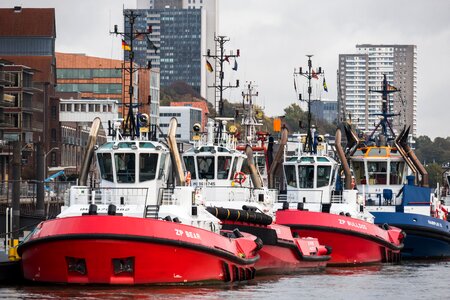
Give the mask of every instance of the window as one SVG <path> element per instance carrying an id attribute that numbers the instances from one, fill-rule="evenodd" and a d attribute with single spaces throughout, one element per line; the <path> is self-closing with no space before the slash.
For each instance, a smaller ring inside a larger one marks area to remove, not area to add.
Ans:
<path id="1" fill-rule="evenodd" d="M 56 158 L 56 152 L 54 151 L 52 152 L 51 153 L 51 166 L 55 166 L 57 165 Z"/>
<path id="2" fill-rule="evenodd" d="M 379 161 L 381 162 L 367 162 L 368 171 L 369 175 L 369 184 L 374 185 L 382 184 L 386 184 L 387 164 L 387 162 Z"/>
<path id="3" fill-rule="evenodd" d="M 160 162 L 159 171 L 158 179 L 162 179 L 164 177 L 165 173 L 166 156 L 166 154 L 161 154 Z"/>
<path id="4" fill-rule="evenodd" d="M 299 188 L 313 188 L 314 182 L 314 166 L 312 165 L 304 166 L 300 165 L 298 168 L 299 176 Z"/>
<path id="5" fill-rule="evenodd" d="M 154 154 L 145 153 L 141 154 L 140 153 L 140 158 L 139 181 L 142 182 L 146 181 L 153 180 L 155 179 L 157 170 L 158 154 Z"/>
<path id="6" fill-rule="evenodd" d="M 198 156 L 197 158 L 197 162 L 199 175 L 199 179 L 214 179 L 214 173 L 215 169 L 214 160 L 214 156 Z"/>
<path id="7" fill-rule="evenodd" d="M 184 163 L 187 171 L 191 173 L 191 177 L 193 180 L 197 179 L 195 165 L 194 157 L 190 156 L 185 156 L 187 157 L 183 157 Z"/>
<path id="8" fill-rule="evenodd" d="M 55 128 L 52 128 L 51 131 L 51 138 L 52 142 L 56 142 L 57 140 L 57 132 Z"/>
<path id="9" fill-rule="evenodd" d="M 107 181 L 113 182 L 113 174 L 112 165 L 111 154 L 109 153 L 98 153 L 97 156 L 99 166 L 101 175 L 101 178 Z"/>
<path id="10" fill-rule="evenodd" d="M 219 156 L 218 159 L 218 164 L 217 179 L 228 179 L 229 175 L 230 167 L 231 167 L 232 157 L 230 156 Z"/>
<path id="11" fill-rule="evenodd" d="M 286 184 L 291 187 L 297 187 L 297 181 L 296 177 L 295 166 L 293 165 L 285 165 L 285 172 Z"/>
<path id="12" fill-rule="evenodd" d="M 135 154 L 133 153 L 121 153 L 119 154 L 115 154 L 115 162 L 117 178 L 117 182 L 120 183 L 134 183 L 135 181 L 135 165 L 136 163 L 135 158 Z"/>
<path id="13" fill-rule="evenodd" d="M 325 186 L 327 186 L 329 183 L 331 171 L 331 166 L 318 166 L 317 169 L 317 188 Z"/>

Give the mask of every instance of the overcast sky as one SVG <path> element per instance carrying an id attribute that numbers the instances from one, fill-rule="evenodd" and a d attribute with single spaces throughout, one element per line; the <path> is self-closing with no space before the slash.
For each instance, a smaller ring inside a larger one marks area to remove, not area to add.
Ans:
<path id="1" fill-rule="evenodd" d="M 218 0 L 220 4 L 219 11 L 219 33 L 231 37 L 226 49 L 241 49 L 238 72 L 229 73 L 230 80 L 253 81 L 258 85 L 260 103 L 265 105 L 267 114 L 271 116 L 283 114 L 283 109 L 296 101 L 292 78 L 293 69 L 306 65 L 306 54 L 314 54 L 313 65 L 324 68 L 329 92 L 321 94 L 321 98 L 336 99 L 336 75 L 339 54 L 354 53 L 356 44 L 366 43 L 377 44 L 417 44 L 418 60 L 417 70 L 418 74 L 417 115 L 418 133 L 432 136 L 450 136 L 450 100 L 448 90 L 450 86 L 450 0 L 379 0 L 375 1 L 353 0 L 323 0 L 319 1 L 289 0 Z M 85 53 L 89 55 L 110 58 L 121 58 L 120 40 L 108 34 L 115 24 L 123 25 L 122 8 L 135 8 L 136 0 L 19 0 L 0 0 L 0 7 L 11 7 L 15 5 L 26 7 L 55 7 L 57 29 L 56 50 L 62 52 Z M 240 100 L 241 90 L 228 90 L 224 96 L 236 101 Z M 304 83 L 299 82 L 299 89 L 303 90 Z"/>

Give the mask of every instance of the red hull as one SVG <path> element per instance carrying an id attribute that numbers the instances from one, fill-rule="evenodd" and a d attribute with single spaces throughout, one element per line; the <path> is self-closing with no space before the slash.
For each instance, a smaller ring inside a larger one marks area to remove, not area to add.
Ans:
<path id="1" fill-rule="evenodd" d="M 42 282 L 97 284 L 168 284 L 246 280 L 254 277 L 254 265 L 258 258 L 254 253 L 257 247 L 253 237 L 249 235 L 236 239 L 230 239 L 208 231 L 182 224 L 151 219 L 144 219 L 116 216 L 83 216 L 51 220 L 40 224 L 31 238 L 19 247 L 22 258 L 23 271 L 25 279 Z"/>
<path id="2" fill-rule="evenodd" d="M 403 246 L 402 241 L 403 235 L 400 229 L 392 227 L 387 231 L 371 223 L 349 217 L 325 213 L 294 210 L 283 210 L 276 213 L 277 223 L 289 226 L 293 232 L 297 233 L 300 237 L 307 237 L 311 236 L 317 238 L 322 244 L 332 247 L 331 259 L 327 265 L 351 265 L 370 264 L 384 262 L 395 262 L 400 260 L 400 251 Z"/>
<path id="3" fill-rule="evenodd" d="M 224 228 L 239 228 L 240 231 L 249 233 L 262 239 L 263 243 L 262 249 L 258 252 L 260 259 L 255 265 L 258 275 L 263 274 L 284 274 L 324 269 L 330 258 L 325 247 L 320 245 L 317 239 L 313 238 L 294 238 L 289 228 L 290 227 L 273 224 L 266 226 L 240 222 L 236 222 L 224 221 Z"/>

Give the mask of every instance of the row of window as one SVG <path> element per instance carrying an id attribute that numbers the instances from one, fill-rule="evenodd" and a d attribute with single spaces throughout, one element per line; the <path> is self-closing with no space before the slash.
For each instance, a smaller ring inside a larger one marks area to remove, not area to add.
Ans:
<path id="1" fill-rule="evenodd" d="M 104 83 L 106 84 L 58 84 L 57 89 L 58 92 L 90 92 L 98 94 L 122 94 L 122 85 L 120 84 L 108 84 Z"/>
<path id="2" fill-rule="evenodd" d="M 103 78 L 122 78 L 122 69 L 57 69 L 57 78 L 64 79 L 82 79 Z"/>
<path id="3" fill-rule="evenodd" d="M 181 113 L 160 113 L 160 115 L 159 113 L 160 117 L 180 117 L 181 115 Z"/>
<path id="4" fill-rule="evenodd" d="M 112 112 L 113 109 L 111 104 L 84 104 L 86 103 L 76 104 L 78 103 L 73 104 L 69 103 L 70 104 L 60 104 L 60 111 L 63 112 L 67 111 L 68 112 L 72 112 L 70 111 L 77 112 Z"/>

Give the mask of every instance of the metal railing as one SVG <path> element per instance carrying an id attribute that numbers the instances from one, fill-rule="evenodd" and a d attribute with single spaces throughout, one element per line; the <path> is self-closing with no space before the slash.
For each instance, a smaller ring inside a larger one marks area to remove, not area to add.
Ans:
<path id="1" fill-rule="evenodd" d="M 148 188 L 136 188 L 132 187 L 128 188 L 125 187 L 121 188 L 106 187 L 96 188 L 91 188 L 85 187 L 79 186 L 81 187 L 72 187 L 71 192 L 72 190 L 73 196 L 71 194 L 70 205 L 79 204 L 102 204 L 107 205 L 111 204 L 118 205 L 146 205 L 148 200 Z"/>

